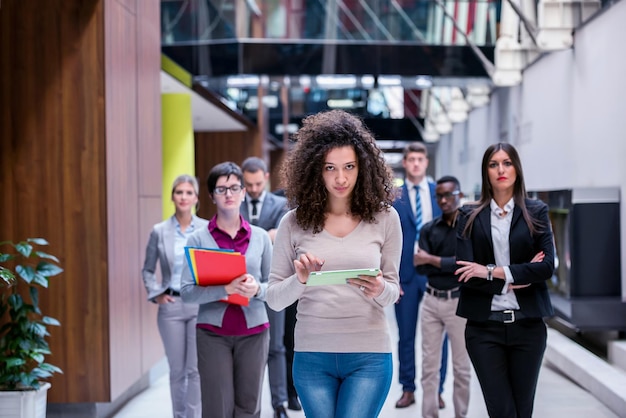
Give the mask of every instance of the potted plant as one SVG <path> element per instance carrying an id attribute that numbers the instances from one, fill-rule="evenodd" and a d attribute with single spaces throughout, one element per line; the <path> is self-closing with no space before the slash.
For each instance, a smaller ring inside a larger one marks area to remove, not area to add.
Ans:
<path id="1" fill-rule="evenodd" d="M 58 367 L 45 362 L 45 356 L 51 354 L 47 340 L 49 325 L 60 326 L 59 320 L 43 315 L 39 306 L 39 289 L 48 288 L 50 278 L 59 274 L 64 270 L 56 264 L 60 262 L 55 256 L 39 250 L 34 247 L 48 245 L 47 240 L 40 238 L 30 238 L 25 241 L 15 243 L 8 241 L 0 243 L 0 418 L 15 417 L 15 408 L 21 408 L 22 412 L 17 417 L 46 417 L 46 397 L 50 384 L 43 381 L 56 373 L 63 373 Z"/>

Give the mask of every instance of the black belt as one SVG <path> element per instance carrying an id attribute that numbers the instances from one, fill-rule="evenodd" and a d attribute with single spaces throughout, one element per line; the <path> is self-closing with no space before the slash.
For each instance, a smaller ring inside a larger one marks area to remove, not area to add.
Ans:
<path id="1" fill-rule="evenodd" d="M 521 310 L 505 310 L 503 311 L 492 311 L 487 319 L 490 321 L 494 321 L 507 324 L 527 318 L 526 317 Z"/>
<path id="2" fill-rule="evenodd" d="M 449 299 L 458 298 L 460 294 L 460 288 L 458 287 L 453 289 L 447 290 L 442 290 L 436 289 L 428 285 L 427 284 L 426 291 L 426 292 L 436 297 L 437 298 L 445 299 Z"/>
<path id="3" fill-rule="evenodd" d="M 171 296 L 180 297 L 180 292 L 178 291 L 176 291 L 170 288 L 169 288 L 163 293 Z"/>

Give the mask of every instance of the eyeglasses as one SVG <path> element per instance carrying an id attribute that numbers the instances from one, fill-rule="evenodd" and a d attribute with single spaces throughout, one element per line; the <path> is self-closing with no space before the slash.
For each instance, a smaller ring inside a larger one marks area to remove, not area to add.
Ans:
<path id="1" fill-rule="evenodd" d="M 442 194 L 436 194 L 436 199 L 439 200 L 446 199 L 450 199 L 460 194 L 460 192 L 459 190 L 455 190 L 455 191 Z"/>
<path id="2" fill-rule="evenodd" d="M 236 194 L 242 191 L 243 187 L 240 185 L 236 184 L 229 187 L 221 186 L 215 187 L 214 192 L 214 193 L 218 195 L 222 195 L 226 194 L 227 190 L 231 192 L 231 194 Z"/>

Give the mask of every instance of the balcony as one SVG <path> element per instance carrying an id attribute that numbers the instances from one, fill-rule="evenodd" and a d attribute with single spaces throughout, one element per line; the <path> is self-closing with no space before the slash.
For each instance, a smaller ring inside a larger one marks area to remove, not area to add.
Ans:
<path id="1" fill-rule="evenodd" d="M 499 17 L 500 1 L 480 0 L 452 1 L 430 0 L 425 1 L 411 0 L 285 0 L 265 1 L 243 0 L 226 1 L 204 0 L 163 0 L 162 5 L 162 51 L 195 76 L 214 77 L 241 74 L 262 74 L 270 76 L 331 74 L 416 75 L 453 78 L 488 78 L 484 60 L 493 62 L 494 51 Z M 478 56 L 469 43 L 477 47 L 483 56 Z"/>

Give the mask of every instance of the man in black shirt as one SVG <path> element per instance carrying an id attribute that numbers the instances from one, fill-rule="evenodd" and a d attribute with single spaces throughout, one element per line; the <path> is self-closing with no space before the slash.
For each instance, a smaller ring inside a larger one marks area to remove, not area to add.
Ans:
<path id="1" fill-rule="evenodd" d="M 453 272 L 457 269 L 455 256 L 456 242 L 456 219 L 462 196 L 459 180 L 451 176 L 444 176 L 436 182 L 436 198 L 443 214 L 422 227 L 419 242 L 419 249 L 414 258 L 418 273 L 427 276 L 428 280 L 426 292 L 422 304 L 420 319 L 422 338 L 422 373 L 421 382 L 423 391 L 422 414 L 424 418 L 438 417 L 438 404 L 439 370 L 441 359 L 441 347 L 445 332 L 451 344 L 454 381 L 453 401 L 456 417 L 466 417 L 468 410 L 471 370 L 470 361 L 465 346 L 464 332 L 466 319 L 456 316 L 459 293 L 459 284 Z"/>

